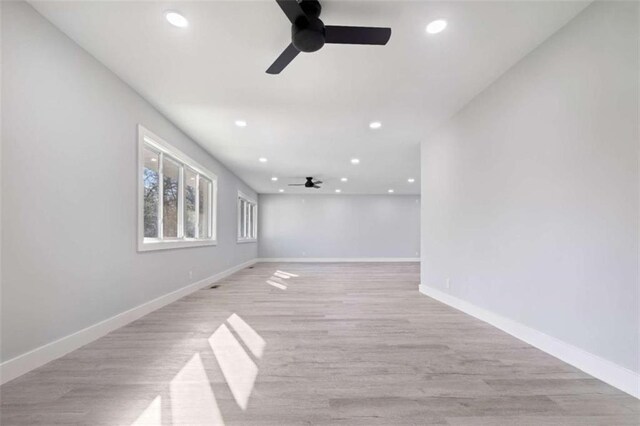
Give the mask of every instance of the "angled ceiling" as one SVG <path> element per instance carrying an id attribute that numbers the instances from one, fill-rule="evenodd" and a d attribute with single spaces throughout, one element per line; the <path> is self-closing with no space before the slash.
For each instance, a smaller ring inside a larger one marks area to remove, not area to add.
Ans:
<path id="1" fill-rule="evenodd" d="M 274 0 L 259 1 L 135 2 L 88 1 L 76 2 L 30 2 L 37 10 L 139 92 L 171 120 L 260 193 L 272 193 L 283 187 L 288 192 L 332 193 L 338 188 L 345 194 L 386 193 L 391 187 L 398 193 L 419 194 L 419 145 L 439 123 L 451 116 L 491 82 L 586 7 L 589 2 L 554 1 L 512 2 L 324 1 L 321 18 L 329 25 L 391 26 L 393 32 L 387 47 L 328 45 L 316 53 L 302 54 L 279 76 L 268 75 L 264 72 L 290 41 L 290 25 Z M 321 191 L 285 186 L 310 175 L 326 181 Z M 189 21 L 189 28 L 181 29 L 169 25 L 162 14 L 167 10 L 179 10 Z M 434 19 L 446 19 L 449 27 L 438 35 L 427 35 L 424 27 Z M 369 129 L 370 121 L 381 121 L 381 129 Z M 240 119 L 249 123 L 243 128 L 237 127 L 234 122 Z M 357 167 L 349 162 L 355 156 L 362 161 Z M 266 157 L 269 162 L 259 163 L 258 157 Z M 342 176 L 350 179 L 345 183 L 338 181 Z"/>

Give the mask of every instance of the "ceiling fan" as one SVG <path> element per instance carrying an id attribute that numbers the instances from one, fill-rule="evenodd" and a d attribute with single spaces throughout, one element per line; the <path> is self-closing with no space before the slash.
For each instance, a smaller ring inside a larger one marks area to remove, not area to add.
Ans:
<path id="1" fill-rule="evenodd" d="M 319 18 L 321 11 L 321 6 L 318 0 L 275 0 L 291 23 L 292 42 L 287 47 L 267 70 L 267 74 L 278 74 L 301 52 L 313 52 L 322 48 L 325 43 L 340 44 L 384 45 L 389 41 L 391 34 L 391 28 L 340 26 L 325 25 Z"/>
<path id="2" fill-rule="evenodd" d="M 314 182 L 312 177 L 306 177 L 306 182 L 303 184 L 290 184 L 287 186 L 303 186 L 306 188 L 314 188 L 318 189 L 322 187 L 318 186 L 323 183 L 322 181 L 318 180 Z"/>

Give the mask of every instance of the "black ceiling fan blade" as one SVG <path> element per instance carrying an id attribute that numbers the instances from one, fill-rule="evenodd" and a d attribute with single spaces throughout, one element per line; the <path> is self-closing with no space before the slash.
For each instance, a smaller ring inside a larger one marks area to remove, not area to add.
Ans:
<path id="1" fill-rule="evenodd" d="M 271 74 L 279 74 L 296 56 L 300 53 L 293 44 L 289 44 L 287 47 L 274 62 L 267 70 L 266 73 Z"/>
<path id="2" fill-rule="evenodd" d="M 305 186 L 305 184 L 288 184 L 288 186 Z"/>
<path id="3" fill-rule="evenodd" d="M 322 188 L 321 187 L 317 185 L 314 185 L 313 188 L 318 189 Z"/>
<path id="4" fill-rule="evenodd" d="M 303 10 L 299 4 L 296 0 L 276 0 L 276 1 L 291 23 L 294 24 L 300 16 L 306 16 Z"/>
<path id="5" fill-rule="evenodd" d="M 313 181 L 314 185 L 322 184 L 324 182 L 319 180 L 314 182 Z"/>
<path id="6" fill-rule="evenodd" d="M 365 27 L 339 26 L 326 25 L 325 28 L 325 43 L 342 44 L 353 44 L 376 45 L 386 45 L 390 38 L 391 34 L 391 28 Z"/>

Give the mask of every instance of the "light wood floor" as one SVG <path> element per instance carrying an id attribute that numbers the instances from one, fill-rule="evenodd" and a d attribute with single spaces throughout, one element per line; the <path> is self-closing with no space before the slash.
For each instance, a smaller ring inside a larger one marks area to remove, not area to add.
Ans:
<path id="1" fill-rule="evenodd" d="M 221 423 L 243 425 L 333 424 L 352 425 L 438 424 L 461 425 L 639 425 L 640 403 L 631 397 L 490 326 L 418 293 L 419 264 L 353 264 L 259 264 L 222 281 L 217 289 L 202 290 L 145 317 L 93 343 L 1 387 L 1 425 L 43 425 L 66 424 L 99 425 L 161 424 L 190 425 Z"/>

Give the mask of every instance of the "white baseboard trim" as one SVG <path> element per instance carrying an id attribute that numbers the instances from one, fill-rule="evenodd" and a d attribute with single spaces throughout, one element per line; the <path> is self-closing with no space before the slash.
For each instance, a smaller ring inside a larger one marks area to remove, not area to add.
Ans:
<path id="1" fill-rule="evenodd" d="M 419 290 L 423 294 L 483 321 L 575 367 L 596 378 L 640 399 L 640 374 L 565 342 L 522 324 L 494 313 L 432 287 L 420 285 Z"/>
<path id="2" fill-rule="evenodd" d="M 262 262 L 266 263 L 273 262 L 281 262 L 285 263 L 289 262 L 294 263 L 343 263 L 366 262 L 419 262 L 421 258 L 404 258 L 382 257 L 380 258 L 259 258 L 257 262 Z"/>
<path id="3" fill-rule="evenodd" d="M 67 354 L 89 343 L 150 313 L 247 267 L 256 263 L 258 259 L 253 259 L 164 295 L 88 327 L 11 359 L 0 364 L 0 384 L 6 383 L 26 373 Z"/>

